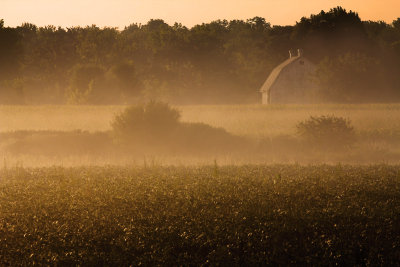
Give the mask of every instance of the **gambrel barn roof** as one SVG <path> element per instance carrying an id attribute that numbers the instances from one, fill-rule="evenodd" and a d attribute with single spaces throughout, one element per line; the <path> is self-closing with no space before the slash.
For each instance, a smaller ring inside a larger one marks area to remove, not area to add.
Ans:
<path id="1" fill-rule="evenodd" d="M 279 103 L 311 103 L 317 100 L 315 92 L 319 91 L 319 86 L 315 80 L 315 76 L 317 68 L 315 64 L 305 58 L 302 54 L 301 49 L 298 49 L 296 54 L 291 50 L 289 53 L 289 58 L 276 67 L 270 74 L 263 85 L 260 89 L 262 96 L 262 104 Z"/>
<path id="2" fill-rule="evenodd" d="M 260 90 L 260 92 L 268 92 L 270 89 L 274 84 L 279 77 L 279 76 L 284 68 L 298 60 L 302 57 L 301 54 L 300 55 L 294 56 L 288 59 L 276 67 L 271 73 L 263 85 Z"/>

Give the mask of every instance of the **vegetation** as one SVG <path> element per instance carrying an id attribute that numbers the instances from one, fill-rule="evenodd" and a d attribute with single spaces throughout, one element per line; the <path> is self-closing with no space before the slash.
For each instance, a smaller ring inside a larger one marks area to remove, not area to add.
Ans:
<path id="1" fill-rule="evenodd" d="M 323 116 L 315 117 L 311 116 L 308 120 L 301 122 L 297 125 L 297 129 L 298 133 L 304 140 L 309 145 L 327 149 L 338 149 L 347 148 L 352 145 L 355 141 L 355 136 L 354 129 L 351 125 L 349 120 L 341 117 L 331 116 Z"/>
<path id="2" fill-rule="evenodd" d="M 179 122 L 180 112 L 174 108 L 170 107 L 167 103 L 150 101 L 146 104 L 128 107 L 121 114 L 117 115 L 111 123 L 113 132 L 115 135 L 118 141 L 133 141 L 135 140 L 142 143 L 145 140 L 154 142 L 158 141 L 165 142 L 165 139 L 169 137 L 178 126 Z"/>
<path id="3" fill-rule="evenodd" d="M 302 48 L 309 59 L 319 66 L 315 79 L 322 85 L 319 95 L 324 102 L 352 103 L 371 102 L 392 102 L 400 100 L 400 18 L 389 25 L 382 22 L 361 21 L 357 13 L 338 7 L 300 20 L 295 26 L 271 26 L 265 19 L 257 17 L 248 20 L 218 21 L 187 28 L 177 23 L 172 26 L 161 20 L 151 20 L 145 25 L 133 24 L 120 31 L 114 28 L 93 26 L 68 28 L 40 27 L 27 23 L 15 28 L 6 27 L 0 19 L 0 104 L 58 104 L 51 106 L 0 106 L 0 155 L 4 162 L 0 170 L 0 266 L 61 265 L 117 266 L 190 265 L 228 265 L 249 266 L 272 265 L 378 265 L 397 265 L 400 257 L 400 104 L 350 105 L 247 105 L 181 106 L 177 109 L 164 103 L 152 101 L 145 105 L 125 106 L 83 106 L 87 104 L 135 104 L 149 99 L 166 100 L 174 104 L 201 103 L 251 103 L 259 100 L 258 89 L 274 66 L 286 58 L 288 49 Z M 377 163 L 383 161 L 394 165 L 321 165 L 317 163 Z M 293 165 L 266 165 L 277 163 L 297 162 Z M 60 106 L 65 103 L 82 105 Z M 22 165 L 43 167 L 27 168 Z"/>
<path id="4" fill-rule="evenodd" d="M 84 131 L 77 130 L 75 131 L 66 132 L 60 131 L 20 131 L 0 134 L 4 147 L 2 152 L 4 152 L 19 156 L 30 155 L 36 157 L 45 155 L 50 158 L 59 157 L 82 157 L 90 155 L 105 155 L 116 151 L 108 133 L 106 132 L 99 132 L 91 133 Z"/>
<path id="5" fill-rule="evenodd" d="M 236 137 L 230 134 L 221 128 L 215 128 L 203 123 L 183 123 L 179 121 L 180 113 L 177 109 L 170 107 L 167 103 L 151 101 L 146 104 L 133 106 L 127 108 L 113 119 L 112 123 L 112 131 L 115 141 L 130 152 L 135 151 L 145 153 L 150 151 L 157 154 L 174 151 L 179 152 L 191 152 L 191 154 L 212 153 L 222 154 L 228 147 L 231 153 L 235 147 L 240 147 L 244 146 L 244 141 L 240 137 Z"/>
<path id="6" fill-rule="evenodd" d="M 158 136 L 162 142 L 150 138 L 145 142 L 133 139 L 134 133 L 119 137 L 112 131 L 111 122 L 117 115 L 123 113 L 125 106 L 0 106 L 0 115 L 2 119 L 0 138 L 0 155 L 11 167 L 22 162 L 26 166 L 78 165 L 125 164 L 135 162 L 140 165 L 145 161 L 154 161 L 165 164 L 208 164 L 216 158 L 220 164 L 277 163 L 347 163 L 366 164 L 383 162 L 397 164 L 400 157 L 400 106 L 396 104 L 350 105 L 275 105 L 267 106 L 255 105 L 181 106 L 177 107 L 181 114 L 181 118 L 168 135 L 162 131 Z M 339 140 L 332 146 L 319 146 L 315 140 L 311 142 L 305 141 L 297 132 L 297 125 L 308 120 L 311 116 L 318 118 L 323 114 L 335 114 L 335 117 L 349 118 L 354 129 L 349 139 Z"/>
<path id="7" fill-rule="evenodd" d="M 181 122 L 196 122 L 208 124 L 214 127 L 221 127 L 233 134 L 258 138 L 282 135 L 296 135 L 296 125 L 301 121 L 305 121 L 311 116 L 317 117 L 323 114 L 335 114 L 335 116 L 349 118 L 354 126 L 356 133 L 377 131 L 395 134 L 400 128 L 400 104 L 327 104 L 325 105 L 272 105 L 268 106 L 256 105 L 215 105 L 175 106 L 181 113 Z M 2 122 L 0 132 L 11 132 L 21 130 L 42 130 L 71 131 L 78 130 L 94 132 L 99 131 L 108 131 L 112 129 L 110 122 L 127 107 L 125 106 L 70 106 L 66 105 L 22 106 L 17 105 L 13 106 L 0 106 L 0 115 Z"/>
<path id="8" fill-rule="evenodd" d="M 259 101 L 258 90 L 272 69 L 288 57 L 288 49 L 302 48 L 306 56 L 319 66 L 317 78 L 323 89 L 319 93 L 322 101 L 347 103 L 362 102 L 392 102 L 400 100 L 400 62 L 400 18 L 389 25 L 383 22 L 361 21 L 357 13 L 338 7 L 328 11 L 302 18 L 294 26 L 272 26 L 263 18 L 257 17 L 246 20 L 219 20 L 187 28 L 179 24 L 169 25 L 161 20 L 150 20 L 146 25 L 132 24 L 120 31 L 114 28 L 94 26 L 63 28 L 52 26 L 40 27 L 27 23 L 15 28 L 6 27 L 0 19 L 0 104 L 56 104 L 63 103 L 86 104 L 107 104 L 134 103 L 139 99 L 157 99 L 175 103 L 207 104 L 224 103 L 254 103 Z"/>
<path id="9" fill-rule="evenodd" d="M 134 168 L 110 167 L 54 168 L 24 169 L 20 167 L 0 171 L 0 261 L 1 265 L 144 265 L 289 265 L 396 265 L 399 257 L 400 229 L 398 224 L 400 211 L 400 166 L 375 165 L 366 167 L 356 166 L 329 166 L 323 165 L 304 167 L 289 165 L 221 167 L 217 165 L 191 168 L 158 167 Z"/>

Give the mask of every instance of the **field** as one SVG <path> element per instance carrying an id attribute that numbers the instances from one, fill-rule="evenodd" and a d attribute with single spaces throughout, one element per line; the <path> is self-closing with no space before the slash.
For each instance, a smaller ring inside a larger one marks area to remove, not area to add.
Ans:
<path id="1" fill-rule="evenodd" d="M 0 265 L 108 265 L 120 266 L 189 265 L 237 265 L 246 266 L 299 264 L 304 265 L 374 265 L 395 266 L 400 260 L 400 166 L 377 165 L 369 166 L 324 165 L 303 167 L 298 165 L 270 165 L 224 166 L 213 165 L 198 167 L 163 167 L 157 166 L 138 168 L 119 167 L 43 168 L 27 169 L 17 168 L 2 170 L 0 182 Z"/>
<path id="2" fill-rule="evenodd" d="M 371 104 L 369 105 L 273 105 L 269 106 L 253 105 L 219 106 L 178 106 L 183 122 L 199 122 L 225 129 L 231 134 L 253 140 L 251 145 L 247 145 L 250 149 L 244 152 L 230 151 L 199 156 L 196 152 L 189 155 L 150 153 L 135 158 L 123 156 L 115 152 L 102 147 L 104 143 L 109 148 L 109 141 L 99 140 L 99 134 L 92 138 L 91 133 L 107 133 L 111 128 L 110 123 L 116 114 L 124 110 L 125 106 L 0 106 L 0 153 L 6 165 L 43 166 L 61 165 L 66 166 L 115 164 L 119 165 L 134 164 L 144 164 L 149 161 L 171 165 L 197 165 L 210 164 L 216 159 L 219 164 L 304 163 L 343 163 L 360 164 L 383 163 L 398 164 L 400 157 L 400 104 Z M 357 142 L 351 150 L 334 153 L 309 151 L 299 144 L 296 129 L 296 124 L 313 116 L 334 115 L 349 119 L 357 135 Z M 73 151 L 64 152 L 74 147 Z M 50 153 L 44 153 L 53 149 Z M 80 143 L 80 147 L 75 147 Z"/>
<path id="3" fill-rule="evenodd" d="M 132 149 L 124 153 L 116 150 L 110 137 L 111 119 L 125 108 L 118 106 L 0 106 L 0 152 L 3 162 L 0 167 L 0 266 L 55 265 L 122 266 L 185 265 L 229 265 L 252 266 L 277 265 L 349 265 L 353 266 L 376 265 L 394 266 L 400 261 L 400 121 L 400 105 L 378 105 L 275 106 L 179 106 L 183 122 L 199 122 L 226 129 L 227 133 L 217 131 L 224 138 L 241 141 L 232 143 L 235 149 L 220 151 L 217 143 L 208 143 L 215 136 L 190 133 L 201 141 L 192 154 L 145 154 L 134 158 Z M 350 119 L 358 139 L 353 146 L 331 150 L 310 148 L 297 137 L 296 125 L 312 116 L 333 115 Z M 205 143 L 204 154 L 199 155 Z M 215 128 L 207 128 L 214 134 Z"/>
<path id="4" fill-rule="evenodd" d="M 180 106 L 176 107 L 182 112 L 182 120 L 189 122 L 202 122 L 217 127 L 221 127 L 234 134 L 258 137 L 269 137 L 294 134 L 296 124 L 310 116 L 333 115 L 349 118 L 358 132 L 382 132 L 390 134 L 398 133 L 400 129 L 400 104 L 336 105 L 273 105 L 269 106 L 253 105 L 211 106 Z M 20 130 L 46 130 L 69 131 L 75 130 L 100 131 L 106 131 L 110 129 L 110 122 L 115 115 L 123 110 L 125 106 L 0 106 L 0 132 L 4 132 Z"/>

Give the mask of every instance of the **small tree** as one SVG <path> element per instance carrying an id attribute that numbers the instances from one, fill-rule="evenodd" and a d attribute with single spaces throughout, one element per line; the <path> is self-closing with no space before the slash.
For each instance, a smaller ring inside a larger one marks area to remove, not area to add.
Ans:
<path id="1" fill-rule="evenodd" d="M 355 141 L 355 136 L 354 129 L 351 125 L 350 120 L 341 117 L 337 117 L 332 115 L 333 116 L 323 116 L 315 117 L 311 116 L 307 121 L 301 122 L 297 125 L 297 131 L 300 136 L 310 145 L 320 148 L 332 150 L 337 149 L 341 149 L 350 147 Z"/>
<path id="2" fill-rule="evenodd" d="M 165 143 L 170 135 L 179 124 L 180 112 L 170 106 L 166 103 L 152 101 L 144 105 L 131 106 L 121 113 L 122 114 L 117 115 L 111 123 L 114 135 L 117 141 L 124 144 L 134 145 L 136 147 L 143 145 L 147 146 L 152 145 L 159 145 Z"/>

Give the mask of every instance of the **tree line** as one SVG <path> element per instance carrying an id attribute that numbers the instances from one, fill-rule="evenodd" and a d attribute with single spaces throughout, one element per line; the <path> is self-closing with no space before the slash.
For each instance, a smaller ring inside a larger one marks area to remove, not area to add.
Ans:
<path id="1" fill-rule="evenodd" d="M 400 18 L 389 24 L 382 21 L 362 21 L 356 12 L 337 7 L 325 12 L 301 18 L 294 26 L 272 26 L 264 18 L 256 17 L 246 20 L 219 20 L 188 28 L 178 23 L 170 26 L 162 20 L 151 20 L 146 24 L 132 24 L 119 31 L 117 28 L 92 26 L 64 28 L 52 26 L 41 27 L 28 23 L 13 28 L 4 26 L 4 21 L 0 19 L 0 104 L 123 104 L 145 99 L 165 100 L 174 103 L 206 104 L 227 103 L 257 103 L 260 98 L 258 90 L 274 67 L 288 57 L 288 50 L 301 48 L 306 56 L 319 67 L 315 79 L 321 86 L 319 94 L 324 102 L 391 102 L 400 100 Z"/>

